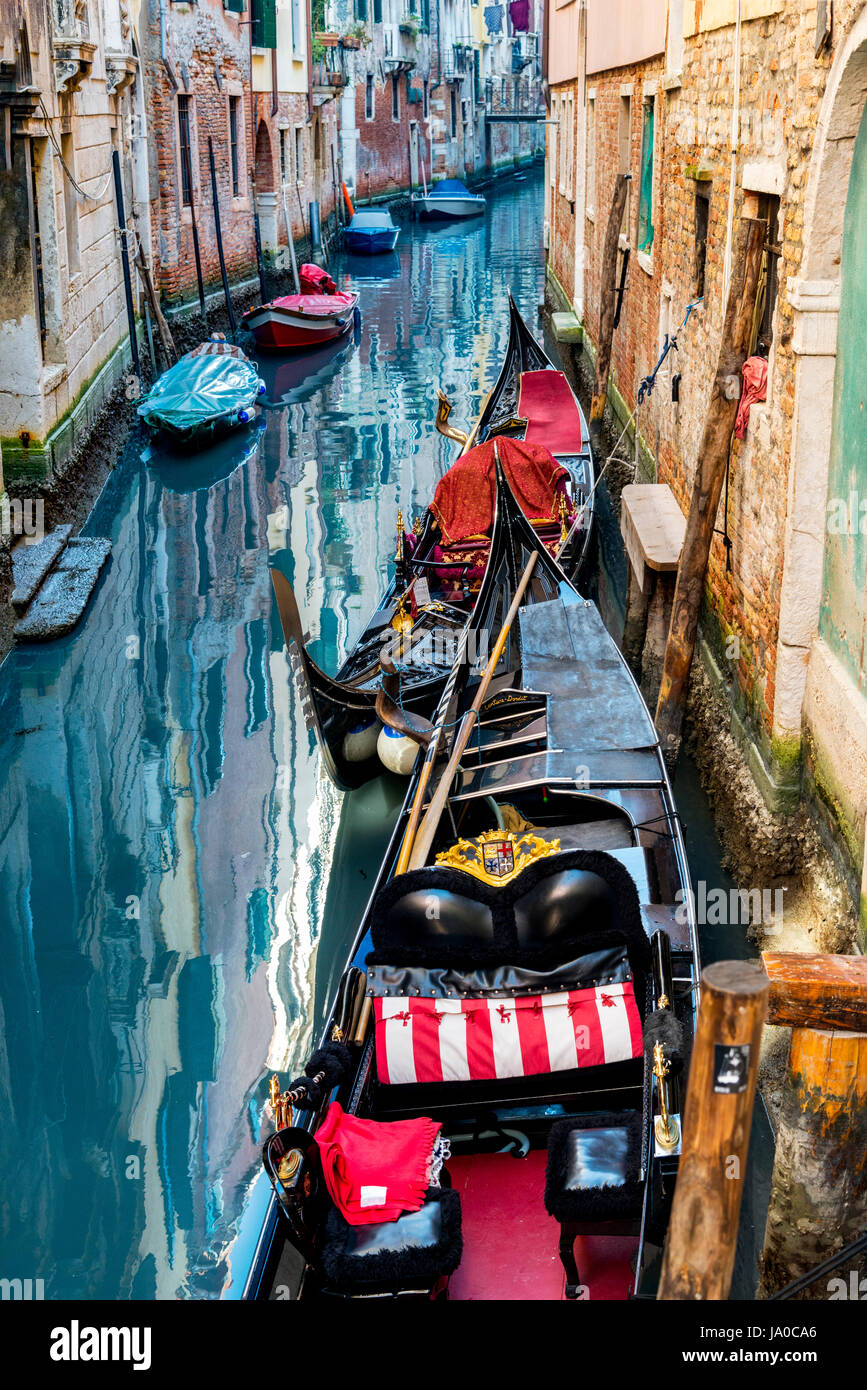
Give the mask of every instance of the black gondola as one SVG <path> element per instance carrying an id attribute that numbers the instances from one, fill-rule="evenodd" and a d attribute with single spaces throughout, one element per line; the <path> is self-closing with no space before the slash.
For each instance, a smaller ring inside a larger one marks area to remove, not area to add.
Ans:
<path id="1" fill-rule="evenodd" d="M 336 1296 L 482 1299 L 654 1297 L 680 1148 L 678 1082 L 694 1034 L 699 958 L 686 855 L 668 776 L 648 709 L 594 605 L 580 597 L 526 522 L 498 468 L 498 517 L 509 541 L 498 558 L 496 613 L 505 620 L 483 677 L 458 659 L 436 712 L 434 735 L 413 780 L 358 934 L 321 1047 L 287 1093 L 271 1080 L 277 1131 L 264 1144 L 263 1161 L 275 1193 L 245 1290 L 247 1298 Z M 351 1139 L 337 1165 L 332 1161 L 339 1137 L 362 1120 L 378 1122 L 364 1142 L 394 1148 L 393 1122 L 423 1120 L 423 1142 L 437 1138 L 430 1186 L 404 1205 L 403 1169 L 365 1175 L 357 1189 Z M 373 1219 L 392 1200 L 404 1214 Z M 534 566 L 545 574 L 545 595 L 533 584 Z"/>
<path id="2" fill-rule="evenodd" d="M 399 514 L 395 573 L 372 617 L 334 678 L 324 673 L 305 649 L 298 609 L 287 579 L 275 568 L 272 573 L 290 659 L 303 696 L 306 718 L 320 745 L 328 773 L 338 786 L 350 790 L 380 773 L 384 756 L 387 766 L 412 765 L 413 749 L 393 748 L 388 741 L 417 736 L 414 720 L 421 718 L 421 730 L 436 707 L 453 661 L 457 641 L 468 626 L 483 632 L 489 625 L 488 604 L 496 586 L 490 572 L 499 563 L 503 542 L 494 523 L 488 540 L 447 545 L 430 508 L 408 539 Z M 594 523 L 593 465 L 585 416 L 564 375 L 553 366 L 528 330 L 510 296 L 510 332 L 504 364 L 470 437 L 448 425 L 450 406 L 441 394 L 436 427 L 461 445 L 460 463 L 475 447 L 499 439 L 519 440 L 528 447 L 544 444 L 568 478 L 562 514 L 538 523 L 540 533 L 570 581 L 580 582 L 587 561 Z M 383 732 L 380 658 L 384 645 L 397 635 L 401 635 L 399 701 L 406 716 L 404 727 Z M 488 560 L 484 579 L 476 572 Z"/>

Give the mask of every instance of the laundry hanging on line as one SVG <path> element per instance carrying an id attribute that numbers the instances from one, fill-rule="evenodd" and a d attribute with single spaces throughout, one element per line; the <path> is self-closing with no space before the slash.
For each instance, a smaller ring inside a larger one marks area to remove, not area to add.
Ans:
<path id="1" fill-rule="evenodd" d="M 513 31 L 517 33 L 525 33 L 529 31 L 530 15 L 530 7 L 529 0 L 512 0 L 509 6 L 509 13 Z"/>
<path id="2" fill-rule="evenodd" d="M 495 4 L 486 7 L 484 10 L 484 20 L 489 34 L 494 35 L 499 35 L 502 31 L 504 16 L 504 4 Z"/>

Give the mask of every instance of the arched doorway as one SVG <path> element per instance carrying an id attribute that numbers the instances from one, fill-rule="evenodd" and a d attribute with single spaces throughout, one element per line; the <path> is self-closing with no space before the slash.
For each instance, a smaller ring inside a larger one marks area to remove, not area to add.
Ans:
<path id="1" fill-rule="evenodd" d="M 255 151 L 255 193 L 259 224 L 262 250 L 271 257 L 277 252 L 278 242 L 277 194 L 275 190 L 274 168 L 270 133 L 267 124 L 264 120 L 260 120 L 256 130 Z"/>
<path id="2" fill-rule="evenodd" d="M 271 141 L 267 123 L 261 119 L 257 127 L 255 147 L 255 176 L 257 193 L 274 192 L 274 176 Z"/>

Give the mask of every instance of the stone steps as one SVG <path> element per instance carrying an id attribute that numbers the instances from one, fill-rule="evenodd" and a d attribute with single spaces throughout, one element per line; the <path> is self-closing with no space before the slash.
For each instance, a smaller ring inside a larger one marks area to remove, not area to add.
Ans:
<path id="1" fill-rule="evenodd" d="M 82 616 L 111 550 L 111 542 L 104 538 L 78 537 L 66 540 L 64 548 L 56 555 L 52 567 L 42 573 L 41 582 L 26 606 L 26 610 L 13 629 L 18 641 L 49 641 L 64 635 L 74 628 Z"/>
<path id="2" fill-rule="evenodd" d="M 12 551 L 12 561 L 14 586 L 11 601 L 16 613 L 21 614 L 27 608 L 48 574 L 54 567 L 71 534 L 71 525 L 62 525 L 51 531 L 36 544 L 18 543 Z"/>

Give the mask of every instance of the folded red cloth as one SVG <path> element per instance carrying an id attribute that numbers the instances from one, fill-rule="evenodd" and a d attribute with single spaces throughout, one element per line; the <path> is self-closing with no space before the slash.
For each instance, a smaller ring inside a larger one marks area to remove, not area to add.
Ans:
<path id="1" fill-rule="evenodd" d="M 360 1225 L 396 1220 L 402 1213 L 418 1211 L 425 1201 L 431 1155 L 441 1124 L 427 1118 L 384 1123 L 366 1120 L 345 1113 L 339 1103 L 333 1101 L 322 1124 L 316 1132 L 324 1176 L 330 1196 L 349 1224 Z"/>

